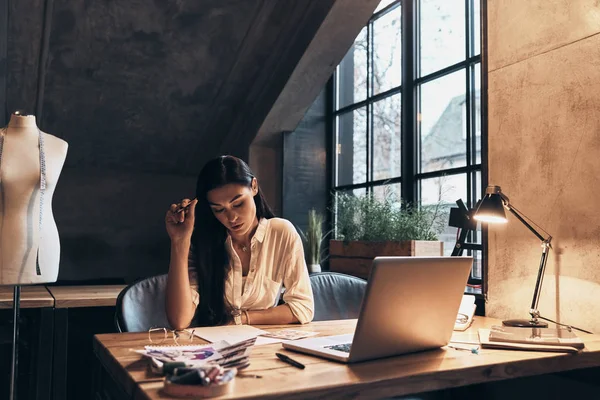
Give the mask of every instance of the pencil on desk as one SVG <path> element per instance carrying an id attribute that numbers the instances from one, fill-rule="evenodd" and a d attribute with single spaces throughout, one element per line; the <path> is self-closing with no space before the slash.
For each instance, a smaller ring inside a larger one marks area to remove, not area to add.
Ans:
<path id="1" fill-rule="evenodd" d="M 279 359 L 295 367 L 300 369 L 304 369 L 305 367 L 305 365 L 304 365 L 299 362 L 292 359 L 286 355 L 277 352 L 276 355 Z"/>

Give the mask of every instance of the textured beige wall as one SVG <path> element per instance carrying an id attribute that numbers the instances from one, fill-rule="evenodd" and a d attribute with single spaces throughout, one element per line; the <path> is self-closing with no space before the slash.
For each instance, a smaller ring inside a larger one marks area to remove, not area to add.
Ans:
<path id="1" fill-rule="evenodd" d="M 600 1 L 580 0 L 563 1 L 557 0 L 488 0 L 489 114 L 489 183 L 501 186 L 514 205 L 553 236 L 553 249 L 550 254 L 539 308 L 543 316 L 600 332 L 600 186 L 597 179 L 600 174 Z M 500 318 L 527 318 L 541 252 L 538 239 L 514 218 L 509 217 L 510 223 L 502 227 L 490 227 L 489 232 L 488 294 L 487 315 Z"/>
<path id="2" fill-rule="evenodd" d="M 488 0 L 488 22 L 489 70 L 494 70 L 558 48 L 597 34 L 600 20 L 600 1 L 596 0 Z"/>

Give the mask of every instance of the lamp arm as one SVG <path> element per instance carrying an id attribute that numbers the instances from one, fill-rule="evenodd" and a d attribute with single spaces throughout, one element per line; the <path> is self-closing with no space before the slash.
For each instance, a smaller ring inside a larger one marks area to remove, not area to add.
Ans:
<path id="1" fill-rule="evenodd" d="M 551 245 L 552 236 L 548 235 L 547 238 L 543 236 L 524 219 L 507 201 L 505 207 L 534 234 L 535 234 L 538 239 L 542 241 L 542 253 L 534 292 L 531 305 L 530 312 L 529 310 L 533 322 L 537 323 L 537 320 L 540 315 L 538 310 L 539 298 L 546 266 L 548 257 L 548 253 Z"/>
<path id="2" fill-rule="evenodd" d="M 543 242 L 548 241 L 548 243 L 550 242 L 551 238 L 549 235 L 547 239 L 543 236 L 524 219 L 508 202 L 505 206 L 515 217 L 529 229 L 532 233 L 536 235 L 537 238 Z"/>
<path id="3" fill-rule="evenodd" d="M 540 261 L 539 269 L 531 305 L 530 312 L 533 319 L 537 321 L 537 319 L 540 315 L 538 309 L 539 298 L 548 257 L 548 253 L 550 246 L 551 237 L 548 241 L 544 241 L 542 245 L 543 249 Z"/>

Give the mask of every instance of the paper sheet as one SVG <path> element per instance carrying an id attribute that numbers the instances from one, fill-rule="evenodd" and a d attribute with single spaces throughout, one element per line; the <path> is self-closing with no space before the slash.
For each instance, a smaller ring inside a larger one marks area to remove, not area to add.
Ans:
<path id="1" fill-rule="evenodd" d="M 473 344 L 478 344 L 480 343 L 479 336 L 477 332 L 453 332 L 450 342 L 456 343 Z"/>
<path id="2" fill-rule="evenodd" d="M 279 343 L 283 341 L 283 339 L 279 338 L 274 338 L 262 336 L 257 336 L 255 346 L 265 345 Z"/>
<path id="3" fill-rule="evenodd" d="M 177 345 L 159 346 L 145 346 L 144 350 L 132 350 L 153 360 L 151 366 L 154 372 L 162 374 L 162 367 L 164 362 L 182 362 L 187 366 L 197 367 L 212 364 L 217 364 L 225 368 L 244 368 L 248 366 L 250 362 L 249 358 L 252 348 L 255 344 L 256 338 L 250 338 L 250 339 L 232 344 L 222 341 L 206 345 L 189 345 L 181 346 Z"/>
<path id="4" fill-rule="evenodd" d="M 319 334 L 319 332 L 309 331 L 290 329 L 279 329 L 281 330 L 272 331 L 265 333 L 264 336 L 274 338 L 285 340 L 296 340 L 303 339 L 308 337 L 315 336 Z"/>
<path id="5" fill-rule="evenodd" d="M 221 342 L 219 346 L 209 345 L 167 346 L 146 346 L 144 350 L 135 350 L 135 351 L 148 357 L 154 358 L 162 362 L 184 362 L 188 364 L 204 364 L 222 357 L 216 348 L 220 346 L 222 347 L 228 344 Z"/>
<path id="6" fill-rule="evenodd" d="M 212 343 L 223 340 L 229 343 L 237 343 L 251 338 L 255 338 L 267 332 L 266 331 L 247 325 L 225 325 L 225 326 L 190 328 L 194 330 L 194 335 L 199 337 Z M 260 341 L 256 341 L 258 346 Z"/>
<path id="7" fill-rule="evenodd" d="M 465 294 L 462 299 L 461 304 L 459 308 L 457 318 L 454 327 L 454 331 L 464 331 L 469 328 L 472 323 L 474 315 L 476 308 L 475 300 L 475 296 Z M 464 316 L 468 319 L 463 320 Z"/>

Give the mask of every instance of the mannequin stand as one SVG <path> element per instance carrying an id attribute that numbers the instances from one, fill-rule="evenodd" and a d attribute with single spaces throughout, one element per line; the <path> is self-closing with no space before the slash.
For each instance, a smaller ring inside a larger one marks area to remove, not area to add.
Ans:
<path id="1" fill-rule="evenodd" d="M 17 386 L 17 377 L 18 355 L 19 314 L 20 304 L 20 286 L 16 285 L 14 288 L 13 301 L 13 333 L 12 346 L 13 344 L 12 353 L 11 376 L 10 391 L 10 400 L 16 400 Z"/>

